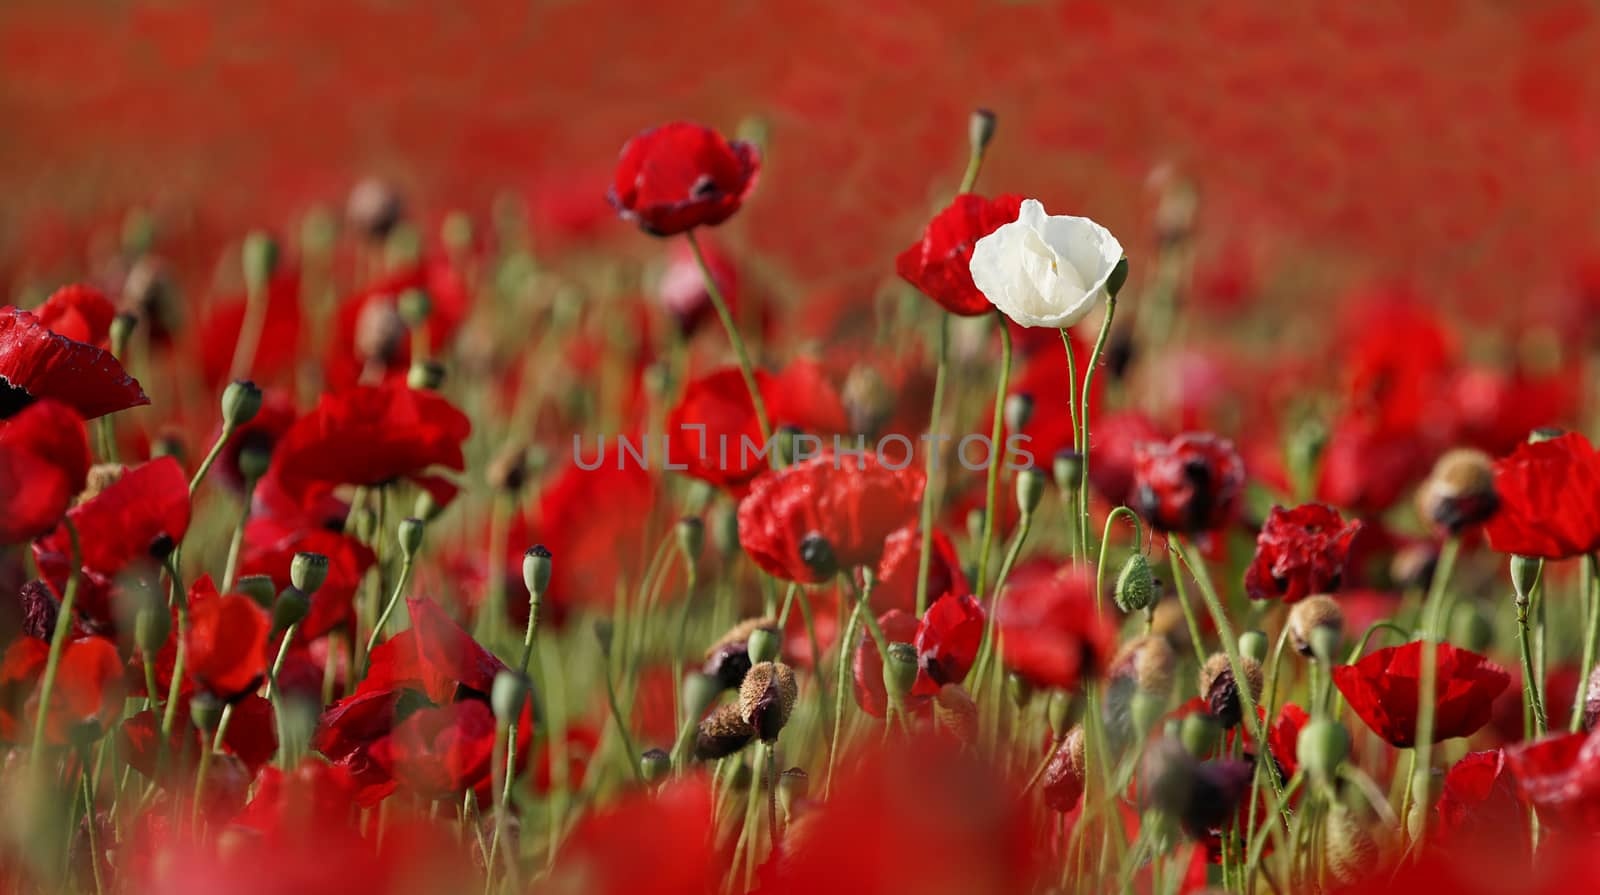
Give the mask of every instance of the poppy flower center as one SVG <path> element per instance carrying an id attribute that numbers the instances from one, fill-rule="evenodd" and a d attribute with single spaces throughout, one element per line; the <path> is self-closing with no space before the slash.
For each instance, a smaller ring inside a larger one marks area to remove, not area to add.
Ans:
<path id="1" fill-rule="evenodd" d="M 811 532 L 802 539 L 799 548 L 800 558 L 806 565 L 820 576 L 829 577 L 838 570 L 837 559 L 831 544 L 819 532 Z"/>
<path id="2" fill-rule="evenodd" d="M 0 375 L 0 419 L 9 419 L 33 403 L 37 400 L 22 387 L 11 382 L 4 375 Z"/>

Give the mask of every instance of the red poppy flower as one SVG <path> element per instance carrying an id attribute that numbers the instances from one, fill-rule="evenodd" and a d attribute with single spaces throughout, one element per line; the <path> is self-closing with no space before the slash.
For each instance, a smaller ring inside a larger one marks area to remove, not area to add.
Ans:
<path id="1" fill-rule="evenodd" d="M 1541 823 L 1560 829 L 1592 832 L 1600 823 L 1600 731 L 1548 737 L 1538 741 L 1504 748 L 1505 759 L 1514 775 L 1521 797 L 1537 809 Z"/>
<path id="2" fill-rule="evenodd" d="M 150 402 L 139 384 L 108 351 L 55 333 L 31 314 L 13 307 L 0 308 L 0 419 L 10 418 L 32 402 L 49 397 L 69 405 L 87 420 Z"/>
<path id="3" fill-rule="evenodd" d="M 913 523 L 894 531 L 885 541 L 883 555 L 877 569 L 877 579 L 870 598 L 872 606 L 879 612 L 897 609 L 910 613 L 915 607 L 922 538 L 920 525 Z M 959 557 L 951 540 L 942 530 L 935 529 L 931 539 L 931 551 L 926 594 L 933 596 L 944 594 L 963 595 L 970 593 L 970 587 L 962 570 Z"/>
<path id="4" fill-rule="evenodd" d="M 1578 366 L 1571 366 L 1542 375 L 1522 369 L 1506 371 L 1489 368 L 1473 368 L 1461 371 L 1454 380 L 1451 401 L 1457 416 L 1457 441 L 1463 445 L 1476 447 L 1497 456 L 1512 452 L 1537 428 L 1555 425 L 1570 425 L 1579 421 L 1584 391 L 1584 379 Z"/>
<path id="5" fill-rule="evenodd" d="M 109 337 L 109 330 L 116 313 L 115 307 L 100 290 L 80 283 L 61 287 L 49 296 L 34 312 L 40 323 L 52 331 L 73 341 L 104 347 Z"/>
<path id="6" fill-rule="evenodd" d="M 470 293 L 461 274 L 444 258 L 432 257 L 382 277 L 342 301 L 335 315 L 326 363 L 328 385 L 339 390 L 358 383 L 395 379 L 403 381 L 412 361 L 412 341 L 398 310 L 399 297 L 414 288 L 427 294 L 431 309 L 422 330 L 431 351 L 437 354 L 447 347 L 471 309 Z"/>
<path id="7" fill-rule="evenodd" d="M 1133 505 L 1150 524 L 1163 531 L 1194 535 L 1217 531 L 1231 522 L 1236 513 L 1245 482 L 1245 472 L 1242 460 L 1230 441 L 1208 433 L 1184 433 L 1165 443 L 1153 442 L 1140 445 L 1135 452 Z"/>
<path id="8" fill-rule="evenodd" d="M 301 347 L 302 323 L 300 288 L 302 278 L 299 271 L 285 266 L 275 272 L 267 285 L 262 326 L 250 366 L 242 376 L 258 382 L 274 381 L 293 371 Z M 214 387 L 233 378 L 232 365 L 248 308 L 248 299 L 243 293 L 214 301 L 196 327 L 195 348 L 204 382 Z"/>
<path id="9" fill-rule="evenodd" d="M 1415 746 L 1421 661 L 1423 643 L 1419 641 L 1375 651 L 1355 664 L 1333 668 L 1334 681 L 1355 712 L 1378 736 L 1399 749 Z M 1490 720 L 1494 699 L 1509 685 L 1509 673 L 1481 655 L 1440 642 L 1436 647 L 1437 688 L 1433 738 L 1435 742 L 1474 734 Z"/>
<path id="10" fill-rule="evenodd" d="M 404 688 L 419 690 L 436 704 L 447 704 L 468 696 L 486 698 L 491 693 L 494 677 L 507 667 L 449 617 L 440 605 L 430 600 L 411 598 L 406 601 L 413 626 L 373 649 L 367 677 L 358 685 L 357 694 Z"/>
<path id="11" fill-rule="evenodd" d="M 736 367 L 726 367 L 689 382 L 679 403 L 671 409 L 666 424 L 668 460 L 675 466 L 684 465 L 684 473 L 741 496 L 755 477 L 770 468 L 754 407 L 741 372 Z M 846 431 L 848 424 L 842 403 L 818 364 L 798 360 L 777 376 L 756 370 L 755 377 L 773 429 L 791 426 L 809 435 L 825 436 Z"/>
<path id="12" fill-rule="evenodd" d="M 406 692 L 399 689 L 381 689 L 368 692 L 359 692 L 332 705 L 320 717 L 310 745 L 335 765 L 353 792 L 356 803 L 364 807 L 375 805 L 393 792 L 397 784 L 387 767 L 372 756 L 373 749 L 394 727 L 398 708 Z"/>
<path id="13" fill-rule="evenodd" d="M 1570 433 L 1544 442 L 1521 444 L 1508 456 L 1494 462 L 1495 487 L 1500 499 L 1500 509 L 1484 527 L 1491 546 L 1500 552 L 1550 559 L 1563 559 L 1587 554 L 1600 548 L 1600 455 L 1582 434 Z"/>
<path id="14" fill-rule="evenodd" d="M 852 658 L 852 690 L 858 705 L 868 714 L 876 718 L 886 718 L 889 699 L 883 676 L 883 661 L 875 641 L 868 632 L 863 631 Z M 915 637 L 920 623 L 911 614 L 898 610 L 891 610 L 878 618 L 879 626 L 888 642 L 911 643 Z M 908 699 L 907 709 L 918 710 L 925 709 L 928 699 Z"/>
<path id="15" fill-rule="evenodd" d="M 1436 808 L 1438 824 L 1432 831 L 1437 842 L 1466 846 L 1501 846 L 1507 838 L 1526 843 L 1528 814 L 1518 795 L 1517 787 L 1505 755 L 1500 749 L 1469 753 L 1452 766 L 1445 777 L 1442 794 Z"/>
<path id="16" fill-rule="evenodd" d="M 44 670 L 48 659 L 49 647 L 45 640 L 32 636 L 24 636 L 15 640 L 8 646 L 0 663 L 0 742 L 11 743 L 23 742 L 25 736 L 31 736 L 31 728 L 26 728 L 23 707 Z"/>
<path id="17" fill-rule="evenodd" d="M 645 891 L 667 895 L 700 895 L 720 888 L 726 869 L 725 859 L 719 859 L 710 834 L 714 818 L 711 787 L 703 775 L 674 780 L 654 790 L 638 790 L 613 804 L 583 816 L 564 845 L 552 872 L 552 884 L 559 889 L 568 886 L 595 895 L 632 895 Z M 618 854 L 629 854 L 629 860 L 617 860 Z"/>
<path id="18" fill-rule="evenodd" d="M 114 643 L 101 637 L 86 637 L 69 642 L 62 651 L 46 720 L 46 738 L 51 744 L 62 745 L 96 739 L 105 733 L 120 716 L 124 699 L 124 671 Z M 29 702 L 30 724 L 39 709 L 38 700 L 40 695 L 37 691 Z"/>
<path id="19" fill-rule="evenodd" d="M 390 735 L 377 742 L 370 751 L 373 759 L 387 768 L 399 783 L 427 799 L 445 799 L 477 788 L 491 780 L 497 724 L 490 708 L 481 700 L 465 700 L 441 707 L 419 709 L 395 726 Z"/>
<path id="20" fill-rule="evenodd" d="M 1310 595 L 1332 592 L 1339 588 L 1354 539 L 1363 525 L 1358 519 L 1346 523 L 1335 510 L 1325 505 L 1312 503 L 1289 509 L 1275 505 L 1257 538 L 1256 553 L 1244 579 L 1247 595 L 1258 600 L 1280 598 L 1286 603 L 1294 603 Z"/>
<path id="21" fill-rule="evenodd" d="M 293 402 L 286 390 L 270 389 L 264 392 L 262 405 L 256 416 L 246 423 L 237 427 L 225 445 L 211 471 L 211 475 L 236 491 L 242 492 L 246 484 L 244 472 L 240 469 L 240 454 L 247 450 L 271 453 L 297 416 Z M 220 433 L 220 428 L 212 435 L 212 442 Z"/>
<path id="22" fill-rule="evenodd" d="M 905 280 L 951 313 L 964 316 L 975 316 L 991 312 L 994 307 L 975 286 L 969 269 L 975 243 L 1001 226 L 1017 219 L 1023 196 L 1008 194 L 991 199 L 969 193 L 959 195 L 929 222 L 920 240 L 899 254 L 896 259 L 896 271 Z"/>
<path id="23" fill-rule="evenodd" d="M 946 594 L 934 601 L 928 608 L 919 624 L 914 641 L 918 659 L 918 675 L 912 689 L 914 695 L 933 697 L 944 684 L 960 684 L 965 678 L 977 656 L 985 628 L 985 614 L 975 599 L 965 595 L 959 596 Z"/>
<path id="24" fill-rule="evenodd" d="M 252 775 L 263 768 L 276 755 L 278 746 L 275 711 L 270 700 L 253 693 L 234 702 L 230 722 L 223 741 L 223 750 L 237 757 Z M 120 727 L 120 743 L 130 765 L 151 779 L 156 779 L 162 763 L 160 739 L 162 711 L 158 708 L 139 712 L 127 719 Z M 165 771 L 169 778 L 159 781 L 167 785 L 186 784 L 191 781 L 203 750 L 210 747 L 213 737 L 190 724 L 178 724 L 171 733 L 166 744 Z M 178 718 L 189 718 L 191 698 L 186 694 L 179 697 Z"/>
<path id="25" fill-rule="evenodd" d="M 9 421 L 0 421 L 0 544 L 30 540 L 54 529 L 74 498 L 84 489 L 90 458 L 84 426 L 76 411 L 55 400 L 43 400 L 26 407 Z"/>
<path id="26" fill-rule="evenodd" d="M 778 578 L 803 583 L 823 583 L 840 571 L 864 565 L 876 565 L 882 557 L 885 541 L 895 530 L 909 523 L 918 514 L 924 474 L 916 469 L 890 469 L 869 453 L 859 458 L 828 455 L 814 458 L 758 477 L 738 508 L 739 542 L 759 567 Z"/>
<path id="27" fill-rule="evenodd" d="M 353 619 L 354 610 L 352 600 L 364 577 L 375 561 L 373 550 L 353 537 L 329 530 L 288 524 L 271 516 L 251 519 L 246 528 L 244 548 L 239 567 L 239 575 L 269 575 L 279 591 L 291 585 L 290 572 L 294 556 L 300 552 L 318 553 L 329 558 L 328 577 L 311 597 L 310 607 L 297 632 L 297 640 L 302 642 L 312 640 Z"/>
<path id="28" fill-rule="evenodd" d="M 697 331 L 700 326 L 715 317 L 715 311 L 705 284 L 704 276 L 691 247 L 685 243 L 674 243 L 668 263 L 656 285 L 656 300 L 673 321 L 679 333 L 687 336 Z M 701 240 L 702 253 L 731 316 L 739 321 L 739 274 L 733 262 L 709 240 Z"/>
<path id="29" fill-rule="evenodd" d="M 265 676 L 268 664 L 267 643 L 271 624 L 266 612 L 250 598 L 237 594 L 220 595 L 209 575 L 203 575 L 190 587 L 190 622 L 187 640 L 187 673 L 210 693 L 227 701 L 233 701 L 255 690 Z"/>
<path id="30" fill-rule="evenodd" d="M 1099 673 L 1111 659 L 1115 646 L 1115 627 L 1109 619 L 1095 611 L 1093 571 L 1085 567 L 1063 565 L 1041 558 L 1019 564 L 1011 573 L 996 611 L 1005 665 L 1037 686 L 1073 690 L 1084 680 Z"/>
<path id="31" fill-rule="evenodd" d="M 1316 494 L 1320 501 L 1367 515 L 1380 514 L 1427 474 L 1440 448 L 1411 428 L 1382 426 L 1353 414 L 1345 414 L 1334 423 L 1322 455 Z"/>
<path id="32" fill-rule="evenodd" d="M 93 498 L 72 508 L 67 515 L 78 530 L 81 555 L 80 609 L 84 617 L 108 626 L 114 622 L 107 601 L 118 575 L 138 562 L 165 558 L 184 537 L 190 520 L 188 480 L 175 458 L 167 456 L 131 469 Z M 73 547 L 65 524 L 33 543 L 33 552 L 40 574 L 58 594 L 64 593 L 70 572 Z"/>
<path id="33" fill-rule="evenodd" d="M 715 131 L 694 123 L 675 122 L 645 131 L 630 139 L 623 147 L 608 198 L 619 215 L 653 236 L 670 236 L 696 227 L 718 225 L 735 213 L 755 185 L 760 166 L 756 146 L 744 141 L 728 141 Z"/>
<path id="34" fill-rule="evenodd" d="M 396 384 L 356 387 L 324 395 L 315 410 L 298 419 L 284 434 L 274 455 L 273 468 L 280 484 L 289 496 L 301 498 L 344 484 L 379 486 L 403 477 L 414 478 L 433 465 L 461 471 L 465 466 L 461 444 L 471 432 L 470 420 L 440 395 Z"/>

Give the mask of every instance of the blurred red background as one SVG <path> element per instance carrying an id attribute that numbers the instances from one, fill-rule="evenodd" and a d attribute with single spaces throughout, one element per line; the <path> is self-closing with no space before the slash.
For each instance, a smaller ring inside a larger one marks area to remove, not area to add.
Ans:
<path id="1" fill-rule="evenodd" d="M 314 201 L 339 206 L 355 178 L 376 171 L 398 179 L 431 215 L 459 207 L 482 215 L 503 188 L 527 196 L 542 245 L 620 237 L 629 252 L 655 249 L 612 218 L 602 195 L 620 144 L 640 128 L 683 116 L 731 131 L 751 115 L 766 120 L 772 142 L 761 185 L 728 236 L 807 287 L 868 286 L 892 275 L 892 260 L 960 176 L 968 110 L 984 104 L 999 113 L 1000 133 L 980 188 L 1038 195 L 1054 211 L 1088 213 L 1110 225 L 1137 254 L 1150 227 L 1150 171 L 1171 164 L 1200 186 L 1202 269 L 1280 294 L 1315 272 L 1314 299 L 1370 278 L 1404 278 L 1440 300 L 1492 307 L 1572 287 L 1596 240 L 1600 110 L 1600 22 L 1591 3 L 1419 0 L 1390 4 L 1294 2 L 974 3 L 967 0 L 583 2 L 424 4 L 282 0 L 266 3 L 9 1 L 0 7 L 0 288 L 49 285 L 85 268 L 87 246 L 113 239 L 128 207 L 149 206 L 203 251 L 253 226 L 286 227 Z"/>

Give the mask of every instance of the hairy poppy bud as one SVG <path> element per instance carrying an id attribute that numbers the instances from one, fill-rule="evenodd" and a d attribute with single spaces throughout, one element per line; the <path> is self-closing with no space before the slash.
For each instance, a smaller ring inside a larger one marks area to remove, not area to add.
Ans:
<path id="1" fill-rule="evenodd" d="M 1337 721 L 1325 718 L 1311 720 L 1300 732 L 1296 748 L 1296 757 L 1300 764 L 1322 781 L 1330 782 L 1335 779 L 1338 769 L 1349 754 L 1352 739 L 1347 729 Z"/>
<path id="2" fill-rule="evenodd" d="M 413 517 L 408 517 L 401 520 L 398 526 L 397 536 L 402 552 L 403 560 L 412 561 L 421 547 L 425 530 L 425 524 L 423 520 Z"/>
<path id="3" fill-rule="evenodd" d="M 361 310 L 357 318 L 354 333 L 354 347 L 357 354 L 363 361 L 386 366 L 395 359 L 407 335 L 406 325 L 393 303 L 386 301 L 374 301 L 366 304 Z"/>
<path id="4" fill-rule="evenodd" d="M 918 660 L 916 648 L 912 644 L 901 642 L 892 642 L 887 645 L 887 653 L 882 663 L 883 682 L 888 692 L 896 697 L 896 702 L 902 702 L 910 692 L 918 674 Z"/>
<path id="5" fill-rule="evenodd" d="M 741 716 L 739 704 L 731 703 L 720 706 L 699 723 L 694 756 L 701 761 L 724 758 L 743 749 L 756 735 L 755 728 Z"/>
<path id="6" fill-rule="evenodd" d="M 190 713 L 192 722 L 197 729 L 206 732 L 214 731 L 220 723 L 221 716 L 225 706 L 223 701 L 207 691 L 201 690 L 192 697 L 190 704 Z M 210 745 L 208 741 L 203 747 L 209 749 Z"/>
<path id="7" fill-rule="evenodd" d="M 1239 687 L 1240 683 L 1235 680 L 1232 668 L 1226 655 L 1219 653 L 1211 656 L 1200 670 L 1200 692 L 1207 703 L 1209 712 L 1227 730 L 1238 725 L 1242 719 L 1243 707 Z M 1240 670 L 1246 679 L 1242 684 L 1249 688 L 1249 694 L 1255 699 L 1259 699 L 1263 684 L 1263 671 L 1258 661 L 1243 655 L 1240 659 Z"/>
<path id="8" fill-rule="evenodd" d="M 1371 878 L 1372 869 L 1380 864 L 1381 850 L 1376 840 L 1354 812 L 1340 801 L 1333 801 L 1326 819 L 1326 856 L 1329 873 L 1341 883 L 1352 884 Z"/>
<path id="9" fill-rule="evenodd" d="M 797 682 L 791 669 L 786 664 L 775 662 L 763 662 L 752 667 L 740 688 L 738 704 L 741 717 L 754 728 L 758 736 L 767 743 L 775 740 L 787 722 L 798 694 Z"/>
<path id="10" fill-rule="evenodd" d="M 135 642 L 141 652 L 148 657 L 154 657 L 166 643 L 171 630 L 171 618 L 166 606 L 157 604 L 143 606 L 138 610 L 135 621 Z"/>
<path id="11" fill-rule="evenodd" d="M 762 627 L 752 631 L 746 643 L 748 656 L 752 664 L 778 660 L 781 649 L 781 642 L 776 629 Z"/>
<path id="12" fill-rule="evenodd" d="M 246 284 L 253 291 L 265 288 L 276 268 L 278 259 L 278 248 L 276 243 L 267 233 L 260 231 L 253 231 L 246 236 L 241 248 L 241 260 Z"/>
<path id="13" fill-rule="evenodd" d="M 1085 733 L 1081 726 L 1075 726 L 1057 746 L 1046 767 L 1041 783 L 1045 803 L 1051 810 L 1066 814 L 1075 808 L 1084 790 L 1086 774 Z"/>
<path id="14" fill-rule="evenodd" d="M 1080 484 L 1084 459 L 1078 452 L 1068 449 L 1064 449 L 1056 452 L 1052 462 L 1052 471 L 1055 484 L 1059 491 L 1066 495 L 1075 494 Z"/>
<path id="15" fill-rule="evenodd" d="M 1542 571 L 1543 563 L 1542 559 L 1517 555 L 1512 555 L 1509 562 L 1510 575 L 1516 594 L 1524 600 L 1530 598 L 1534 589 L 1537 585 Z"/>
<path id="16" fill-rule="evenodd" d="M 1125 560 L 1116 580 L 1113 595 L 1114 602 L 1122 612 L 1131 613 L 1147 609 L 1156 602 L 1159 595 L 1154 575 L 1147 557 L 1136 551 Z"/>
<path id="17" fill-rule="evenodd" d="M 1039 505 L 1042 500 L 1045 486 L 1044 475 L 1035 467 L 1029 466 L 1016 472 L 1016 496 L 1020 512 L 1024 515 L 1030 515 Z"/>
<path id="18" fill-rule="evenodd" d="M 655 783 L 664 779 L 671 769 L 671 756 L 665 750 L 658 748 L 653 748 L 643 752 L 639 759 L 641 773 L 645 781 L 649 783 Z"/>
<path id="19" fill-rule="evenodd" d="M 970 694 L 959 684 L 947 683 L 942 685 L 933 700 L 933 717 L 938 728 L 947 732 L 958 742 L 972 744 L 977 743 L 978 721 L 978 709 Z"/>
<path id="20" fill-rule="evenodd" d="M 1270 645 L 1265 633 L 1258 630 L 1247 630 L 1240 633 L 1238 637 L 1238 649 L 1243 656 L 1254 660 L 1258 663 L 1265 662 Z"/>
<path id="21" fill-rule="evenodd" d="M 1475 449 L 1460 448 L 1449 451 L 1440 457 L 1429 476 L 1418 489 L 1416 500 L 1417 509 L 1423 518 L 1452 533 L 1458 533 L 1467 527 L 1483 522 L 1491 516 L 1498 507 L 1498 497 L 1494 489 L 1492 461 L 1486 453 Z"/>
<path id="22" fill-rule="evenodd" d="M 297 552 L 293 558 L 291 564 L 290 579 L 293 586 L 308 595 L 314 594 L 327 579 L 329 568 L 329 558 L 323 554 L 308 552 Z"/>
<path id="23" fill-rule="evenodd" d="M 528 548 L 523 557 L 522 572 L 524 584 L 536 604 L 543 597 L 549 586 L 553 569 L 553 555 L 543 544 Z"/>
<path id="24" fill-rule="evenodd" d="M 699 517 L 685 516 L 678 521 L 675 528 L 676 539 L 681 554 L 686 564 L 691 566 L 696 565 L 703 551 L 705 539 L 705 525 Z"/>
<path id="25" fill-rule="evenodd" d="M 272 606 L 272 624 L 274 633 L 284 631 L 303 620 L 310 611 L 310 598 L 304 591 L 291 586 L 278 595 Z"/>
<path id="26" fill-rule="evenodd" d="M 749 640 L 755 631 L 763 629 L 776 632 L 775 622 L 769 618 L 754 618 L 741 621 L 730 629 L 707 650 L 702 668 L 703 673 L 712 677 L 725 689 L 739 688 L 753 664 L 749 648 Z"/>
<path id="27" fill-rule="evenodd" d="M 1324 594 L 1310 597 L 1293 605 L 1290 611 L 1287 624 L 1291 646 L 1301 655 L 1327 662 L 1333 661 L 1342 641 L 1344 620 L 1343 613 L 1336 601 Z"/>
<path id="28" fill-rule="evenodd" d="M 404 200 L 396 187 L 386 181 L 376 177 L 368 177 L 357 183 L 350 193 L 346 208 L 346 219 L 353 228 L 370 242 L 382 243 L 400 223 L 405 214 Z"/>
<path id="29" fill-rule="evenodd" d="M 526 483 L 529 469 L 527 448 L 521 443 L 512 443 L 503 448 L 491 461 L 486 470 L 486 482 L 497 492 L 512 494 L 519 492 Z"/>
<path id="30" fill-rule="evenodd" d="M 1029 393 L 1017 392 L 1006 397 L 1003 407 L 1003 417 L 1006 428 L 1009 432 L 1016 433 L 1024 429 L 1032 418 L 1035 405 L 1033 397 Z"/>
<path id="31" fill-rule="evenodd" d="M 1221 735 L 1221 726 L 1213 715 L 1202 713 L 1195 713 L 1185 716 L 1181 721 L 1179 727 L 1179 738 L 1186 750 L 1193 756 L 1202 757 L 1209 755 L 1216 747 Z"/>
<path id="32" fill-rule="evenodd" d="M 417 391 L 438 391 L 442 386 L 446 377 L 446 369 L 441 362 L 432 359 L 414 360 L 407 371 L 407 387 Z"/>
<path id="33" fill-rule="evenodd" d="M 520 716 L 529 691 L 529 681 L 524 675 L 509 669 L 501 669 L 494 678 L 491 691 L 491 706 L 497 720 L 504 725 L 515 724 Z"/>
<path id="34" fill-rule="evenodd" d="M 1131 682 L 1137 691 L 1163 697 L 1169 695 L 1173 688 L 1177 657 L 1170 643 L 1163 637 L 1156 635 L 1148 635 L 1131 639 L 1122 645 L 1110 663 L 1108 677 L 1114 681 L 1126 680 Z"/>
<path id="35" fill-rule="evenodd" d="M 1425 591 L 1429 588 L 1437 564 L 1439 551 L 1435 544 L 1423 541 L 1406 545 L 1397 550 L 1389 565 L 1389 575 L 1395 587 L 1401 589 Z"/>
<path id="36" fill-rule="evenodd" d="M 995 113 L 985 107 L 974 110 L 969 119 L 969 145 L 972 153 L 976 155 L 983 153 L 993 138 L 997 128 L 997 119 Z"/>
<path id="37" fill-rule="evenodd" d="M 224 389 L 221 400 L 222 415 L 225 427 L 231 430 L 249 422 L 256 416 L 262 406 L 263 396 L 261 391 L 254 382 L 247 380 L 235 380 Z"/>
<path id="38" fill-rule="evenodd" d="M 275 602 L 277 595 L 277 589 L 271 575 L 250 575 L 241 577 L 235 582 L 234 591 L 250 598 L 261 607 L 270 608 Z"/>
<path id="39" fill-rule="evenodd" d="M 401 292 L 396 301 L 396 309 L 407 328 L 414 329 L 424 326 L 431 315 L 433 308 L 432 299 L 425 290 L 418 288 L 410 288 Z"/>

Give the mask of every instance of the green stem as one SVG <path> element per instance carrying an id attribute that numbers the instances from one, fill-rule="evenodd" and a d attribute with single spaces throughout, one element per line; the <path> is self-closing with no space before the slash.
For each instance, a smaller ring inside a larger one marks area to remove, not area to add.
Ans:
<path id="1" fill-rule="evenodd" d="M 1061 328 L 1061 333 L 1068 369 L 1068 394 L 1069 416 L 1073 434 L 1073 450 L 1081 462 L 1084 452 L 1084 432 L 1078 408 L 1075 351 L 1069 329 Z M 1076 488 L 1081 486 L 1081 481 L 1075 484 L 1075 491 L 1070 496 L 1070 528 L 1073 544 L 1072 557 L 1076 560 L 1087 560 L 1087 533 L 1084 528 L 1083 517 L 1078 511 Z"/>
<path id="2" fill-rule="evenodd" d="M 191 500 L 219 456 L 234 433 L 236 427 L 226 424 L 197 469 L 189 484 L 188 490 Z"/>
<path id="3" fill-rule="evenodd" d="M 1003 411 L 1009 380 L 1012 350 L 1012 343 L 1007 319 L 996 310 L 995 319 L 1001 335 L 1002 347 L 1002 362 L 997 384 L 990 439 L 986 488 L 985 512 L 975 588 L 975 598 L 981 605 L 986 591 L 988 561 L 993 541 L 998 475 L 1000 464 Z"/>
<path id="4" fill-rule="evenodd" d="M 706 261 L 695 230 L 690 229 L 685 234 L 703 278 L 708 295 L 728 336 L 753 404 L 764 446 L 770 442 L 772 433 L 770 420 L 746 347 L 715 278 Z M 769 461 L 775 466 L 778 457 L 768 450 Z"/>
<path id="5" fill-rule="evenodd" d="M 245 314 L 239 332 L 230 366 L 230 378 L 241 379 L 248 377 L 252 368 L 263 332 L 267 313 L 268 296 L 260 285 L 252 283 L 247 285 Z"/>
<path id="6" fill-rule="evenodd" d="M 1096 583 L 1094 595 L 1096 611 L 1100 611 L 1102 607 L 1104 587 L 1104 576 L 1108 544 L 1113 523 L 1120 516 L 1126 517 L 1132 524 L 1136 533 L 1135 550 L 1143 543 L 1143 533 L 1142 524 L 1136 512 L 1125 506 L 1119 506 L 1112 509 L 1107 517 L 1101 542 L 1099 546 L 1096 570 Z"/>
<path id="7" fill-rule="evenodd" d="M 251 513 L 254 493 L 259 479 L 250 479 L 246 484 L 240 516 L 232 534 L 228 551 L 221 591 L 225 593 L 230 592 L 236 580 L 245 532 Z"/>
<path id="8" fill-rule="evenodd" d="M 1000 602 L 1004 595 L 1004 584 L 1031 530 L 1032 522 L 1032 512 L 1021 514 L 1019 528 L 1008 549 L 997 578 L 992 604 L 987 613 L 983 637 L 977 658 L 968 677 L 974 688 L 981 688 L 986 679 L 985 675 L 991 659 L 998 652 L 998 619 Z"/>
<path id="9" fill-rule="evenodd" d="M 414 561 L 412 556 L 408 555 L 403 560 L 399 576 L 393 589 L 369 636 L 359 666 L 364 670 L 373 650 L 377 645 L 392 614 L 407 589 L 413 569 Z M 501 577 L 496 574 L 490 577 Z"/>
<path id="10" fill-rule="evenodd" d="M 1414 746 L 1415 768 L 1407 788 L 1413 792 L 1420 788 L 1422 798 L 1426 799 L 1430 776 L 1436 704 L 1437 672 L 1437 642 L 1439 638 L 1440 607 L 1459 552 L 1460 542 L 1459 537 L 1451 536 L 1444 542 L 1437 567 L 1422 609 L 1423 634 L 1421 645 L 1417 727 Z M 1428 819 L 1426 810 L 1418 811 L 1412 842 L 1423 842 Z M 1401 815 L 1409 824 L 1411 807 Z"/>
<path id="11" fill-rule="evenodd" d="M 54 687 L 61 660 L 72 626 L 75 602 L 79 584 L 81 557 L 81 547 L 78 530 L 68 515 L 63 521 L 69 536 L 71 552 L 68 580 L 53 632 L 42 682 L 30 753 L 30 776 L 36 777 L 43 758 L 45 735 Z"/>
<path id="12" fill-rule="evenodd" d="M 935 487 L 935 477 L 938 467 L 937 440 L 930 440 L 927 447 L 924 487 L 921 499 L 920 514 L 921 551 L 919 556 L 915 611 L 920 619 L 928 603 L 928 579 L 930 571 L 933 536 L 933 519 Z M 942 406 L 948 363 L 949 313 L 941 313 L 939 317 L 935 376 L 929 426 L 929 431 L 937 436 L 941 427 Z"/>
<path id="13" fill-rule="evenodd" d="M 1116 295 L 1108 295 L 1102 326 L 1085 372 L 1080 405 L 1081 409 L 1079 424 L 1081 430 L 1080 447 L 1080 478 L 1078 492 L 1079 511 L 1082 529 L 1086 538 L 1091 535 L 1088 495 L 1090 412 L 1090 396 L 1095 373 L 1108 340 L 1116 308 Z M 1086 557 L 1092 553 L 1094 548 L 1086 542 L 1084 552 Z"/>
<path id="14" fill-rule="evenodd" d="M 1594 665 L 1597 643 L 1600 639 L 1600 560 L 1594 553 L 1585 558 L 1584 594 L 1583 599 L 1587 607 L 1587 622 L 1583 647 L 1583 657 L 1572 711 L 1569 721 L 1569 731 L 1576 734 L 1581 730 L 1589 686 L 1589 679 Z"/>

